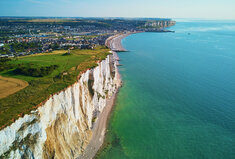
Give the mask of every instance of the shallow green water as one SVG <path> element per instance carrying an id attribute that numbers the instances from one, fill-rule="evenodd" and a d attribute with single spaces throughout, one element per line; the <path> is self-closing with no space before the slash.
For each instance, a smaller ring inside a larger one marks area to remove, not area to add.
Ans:
<path id="1" fill-rule="evenodd" d="M 177 33 L 144 33 L 132 35 L 123 40 L 123 46 L 131 52 L 119 53 L 120 63 L 124 65 L 120 69 L 124 84 L 118 95 L 117 102 L 109 124 L 109 131 L 107 135 L 105 147 L 99 155 L 99 159 L 123 159 L 127 158 L 134 159 L 201 159 L 205 158 L 212 159 L 235 159 L 235 22 L 215 22 L 198 21 L 196 22 L 179 22 L 176 26 L 172 28 Z"/>

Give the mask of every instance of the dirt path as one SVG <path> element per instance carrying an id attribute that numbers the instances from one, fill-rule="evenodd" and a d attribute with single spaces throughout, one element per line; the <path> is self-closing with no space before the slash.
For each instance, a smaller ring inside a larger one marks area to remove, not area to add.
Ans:
<path id="1" fill-rule="evenodd" d="M 15 93 L 16 92 L 28 86 L 28 83 L 25 81 L 13 78 L 4 77 L 0 76 L 0 99 L 8 96 Z"/>

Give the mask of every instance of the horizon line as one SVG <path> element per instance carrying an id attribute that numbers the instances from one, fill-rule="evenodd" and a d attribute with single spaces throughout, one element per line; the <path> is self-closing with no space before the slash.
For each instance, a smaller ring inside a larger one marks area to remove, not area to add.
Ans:
<path id="1" fill-rule="evenodd" d="M 224 19 L 220 18 L 170 18 L 154 17 L 136 17 L 120 16 L 121 17 L 117 16 L 112 17 L 100 16 L 18 16 L 20 15 L 12 16 L 2 16 L 0 15 L 1 19 L 3 17 L 15 17 L 22 18 L 20 17 L 28 18 L 26 17 L 31 18 L 98 18 L 96 19 L 101 18 L 110 18 L 108 19 L 115 18 L 122 18 L 129 19 L 127 18 L 132 19 L 148 19 L 146 18 L 155 19 L 166 19 L 175 20 L 179 19 L 186 20 L 229 20 L 234 21 L 235 19 L 228 18 L 228 19 L 222 18 Z"/>

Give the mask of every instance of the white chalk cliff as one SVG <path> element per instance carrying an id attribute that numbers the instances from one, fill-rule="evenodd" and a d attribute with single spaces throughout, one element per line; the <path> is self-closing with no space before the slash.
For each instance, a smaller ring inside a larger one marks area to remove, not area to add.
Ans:
<path id="1" fill-rule="evenodd" d="M 56 94 L 51 96 L 48 100 L 34 111 L 15 121 L 14 123 L 0 131 L 0 158 L 33 158 L 31 159 L 54 158 L 63 159 L 78 158 L 87 146 L 92 136 L 92 128 L 100 113 L 106 105 L 106 101 L 117 91 L 121 84 L 117 67 L 117 56 L 110 55 L 104 60 L 99 63 L 98 66 L 93 69 L 88 70 L 80 76 L 79 80 L 75 84 Z"/>

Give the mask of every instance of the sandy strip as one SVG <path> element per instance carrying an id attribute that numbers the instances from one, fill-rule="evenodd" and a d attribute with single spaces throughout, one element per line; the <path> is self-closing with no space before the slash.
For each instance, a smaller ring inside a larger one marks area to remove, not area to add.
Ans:
<path id="1" fill-rule="evenodd" d="M 111 49 L 112 51 L 119 52 L 124 52 L 128 50 L 124 49 L 121 42 L 123 41 L 121 40 L 128 36 L 132 34 L 141 33 L 140 31 L 138 32 L 132 32 L 117 34 L 108 38 L 105 43 L 105 45 Z"/>
<path id="2" fill-rule="evenodd" d="M 121 35 L 113 38 L 111 42 L 110 48 L 112 49 L 110 50 L 117 51 L 126 51 L 123 47 L 121 43 L 121 40 L 127 36 L 127 34 L 123 34 L 125 35 Z"/>
<path id="3" fill-rule="evenodd" d="M 128 33 L 126 34 L 118 34 L 111 37 L 107 39 L 106 43 L 106 47 L 107 46 L 113 51 L 119 52 L 123 51 L 123 52 L 128 50 L 124 49 L 121 43 L 122 39 L 128 36 L 129 35 L 133 33 Z"/>
<path id="4" fill-rule="evenodd" d="M 103 110 L 99 115 L 97 120 L 92 130 L 93 135 L 91 140 L 81 156 L 80 155 L 79 159 L 90 159 L 94 158 L 96 154 L 101 147 L 104 141 L 106 132 L 107 124 L 110 114 L 115 103 L 116 96 L 118 92 L 118 89 L 109 100 L 108 98 L 106 105 Z M 121 42 L 121 40 L 132 33 L 127 33 L 129 34 L 119 34 L 111 37 L 106 40 L 106 46 L 107 46 L 111 49 L 113 54 L 113 57 L 116 61 L 117 66 L 119 64 L 118 62 L 119 58 L 116 52 L 114 51 L 127 51 L 122 47 Z M 121 80 L 120 74 L 118 72 L 118 79 Z"/>
<path id="5" fill-rule="evenodd" d="M 114 105 L 117 93 L 117 91 L 111 98 L 107 100 L 106 106 L 103 110 L 101 114 L 99 114 L 99 117 L 96 122 L 92 131 L 93 131 L 93 135 L 91 140 L 90 142 L 83 153 L 79 158 L 80 159 L 90 159 L 94 158 L 96 154 L 102 145 L 104 141 L 106 131 L 107 123 L 110 113 L 112 109 L 113 104 Z"/>

